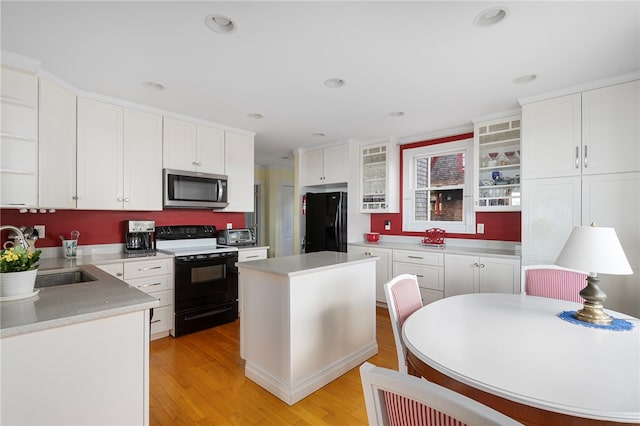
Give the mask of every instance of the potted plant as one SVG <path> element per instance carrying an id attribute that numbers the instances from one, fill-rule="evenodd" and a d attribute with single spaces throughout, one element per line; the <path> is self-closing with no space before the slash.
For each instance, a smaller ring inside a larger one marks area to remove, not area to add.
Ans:
<path id="1" fill-rule="evenodd" d="M 22 297 L 27 297 L 33 294 L 39 259 L 41 251 L 30 252 L 21 246 L 16 246 L 0 251 L 0 299 L 5 300 L 18 299 Z"/>

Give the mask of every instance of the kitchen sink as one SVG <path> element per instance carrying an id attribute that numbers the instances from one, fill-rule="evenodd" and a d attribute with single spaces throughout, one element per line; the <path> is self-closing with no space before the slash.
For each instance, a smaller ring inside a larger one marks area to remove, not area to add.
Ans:
<path id="1" fill-rule="evenodd" d="M 42 288 L 63 285 L 80 283 L 93 281 L 97 280 L 93 276 L 82 270 L 74 270 L 70 271 L 46 273 L 39 273 L 36 277 L 35 288 Z"/>

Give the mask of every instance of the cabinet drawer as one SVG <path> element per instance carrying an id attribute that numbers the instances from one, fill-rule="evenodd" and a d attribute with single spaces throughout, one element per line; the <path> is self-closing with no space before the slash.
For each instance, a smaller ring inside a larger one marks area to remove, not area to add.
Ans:
<path id="1" fill-rule="evenodd" d="M 95 265 L 95 266 L 116 277 L 120 279 L 123 279 L 124 273 L 124 268 L 123 263 L 110 263 L 112 264 Z"/>
<path id="2" fill-rule="evenodd" d="M 167 274 L 156 276 L 132 279 L 127 279 L 125 280 L 128 284 L 137 288 L 142 291 L 148 293 L 167 290 L 171 290 L 173 288 L 172 283 L 172 279 L 173 275 Z"/>
<path id="3" fill-rule="evenodd" d="M 173 261 L 172 257 L 167 259 L 150 260 L 133 262 L 124 262 L 124 275 L 126 280 L 136 278 L 153 276 L 158 275 L 173 273 L 172 267 Z"/>
<path id="4" fill-rule="evenodd" d="M 394 262 L 393 266 L 394 272 L 394 276 L 397 276 L 401 274 L 412 274 L 417 276 L 418 284 L 422 288 L 437 290 L 444 290 L 444 267 L 423 265 L 399 262 Z"/>
<path id="5" fill-rule="evenodd" d="M 162 307 L 158 308 L 154 308 L 153 312 L 153 316 L 151 320 L 150 335 L 169 330 L 173 328 L 173 311 L 172 307 Z"/>
<path id="6" fill-rule="evenodd" d="M 239 250 L 238 255 L 238 262 L 250 261 L 263 259 L 267 259 L 267 253 L 266 249 L 258 249 L 256 250 Z"/>
<path id="7" fill-rule="evenodd" d="M 419 289 L 421 294 L 423 306 L 438 300 L 442 299 L 444 296 L 442 291 L 441 291 L 422 288 Z"/>
<path id="8" fill-rule="evenodd" d="M 444 258 L 442 253 L 434 253 L 423 251 L 415 251 L 397 250 L 393 250 L 393 260 L 395 261 L 428 265 L 443 266 L 443 258 Z"/>
<path id="9" fill-rule="evenodd" d="M 173 291 L 171 290 L 164 290 L 162 291 L 158 291 L 150 292 L 149 294 L 159 300 L 159 306 L 161 307 L 168 306 L 173 304 Z"/>

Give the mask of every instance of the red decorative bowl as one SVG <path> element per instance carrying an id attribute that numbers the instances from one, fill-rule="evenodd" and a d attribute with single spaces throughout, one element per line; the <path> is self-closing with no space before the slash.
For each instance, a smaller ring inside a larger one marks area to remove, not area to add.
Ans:
<path id="1" fill-rule="evenodd" d="M 368 232 L 370 233 L 365 233 L 365 237 L 368 242 L 378 242 L 379 240 L 380 234 L 376 232 Z"/>

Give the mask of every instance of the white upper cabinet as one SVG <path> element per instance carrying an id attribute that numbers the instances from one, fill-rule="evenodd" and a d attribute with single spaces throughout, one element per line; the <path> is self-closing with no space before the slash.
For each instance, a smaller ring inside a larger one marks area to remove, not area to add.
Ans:
<path id="1" fill-rule="evenodd" d="M 346 144 L 333 146 L 304 152 L 301 155 L 301 174 L 302 186 L 308 186 L 344 183 L 348 182 L 348 148 Z"/>
<path id="2" fill-rule="evenodd" d="M 130 110 L 111 104 L 80 98 L 78 102 L 77 144 L 78 174 L 78 192 L 77 209 L 125 210 L 162 210 L 162 162 L 160 154 L 162 147 L 162 116 Z"/>
<path id="3" fill-rule="evenodd" d="M 123 186 L 123 195 L 124 199 L 123 210 L 162 210 L 162 116 L 128 109 L 124 109 Z"/>
<path id="4" fill-rule="evenodd" d="M 228 205 L 223 211 L 236 212 L 253 212 L 254 208 L 254 137 L 242 134 L 231 132 L 225 132 L 225 157 L 224 155 L 225 169 L 224 173 L 228 178 Z"/>
<path id="5" fill-rule="evenodd" d="M 585 92 L 582 95 L 582 112 L 583 174 L 593 174 L 640 171 L 640 80 Z"/>
<path id="6" fill-rule="evenodd" d="M 524 264 L 553 263 L 574 226 L 596 225 L 615 228 L 628 259 L 636 272 L 640 266 L 640 158 L 640 81 L 633 81 L 576 94 L 523 105 L 523 185 L 522 252 Z M 629 307 L 628 300 L 637 300 L 640 273 L 625 278 L 628 286 L 611 287 L 610 292 L 611 308 L 630 314 L 638 313 L 638 305 Z"/>
<path id="7" fill-rule="evenodd" d="M 391 142 L 368 145 L 360 147 L 360 213 L 399 212 L 398 154 L 398 148 Z"/>
<path id="8" fill-rule="evenodd" d="M 557 177 L 617 172 L 640 171 L 640 128 L 637 123 L 640 112 L 640 81 L 626 83 L 523 105 L 523 177 L 530 178 Z"/>
<path id="9" fill-rule="evenodd" d="M 323 183 L 324 172 L 323 165 L 323 149 L 316 149 L 318 150 L 306 151 L 301 154 L 301 162 L 302 184 L 304 186 L 319 185 Z"/>
<path id="10" fill-rule="evenodd" d="M 81 209 L 98 209 L 111 210 L 122 209 L 123 143 L 123 108 L 118 106 L 81 98 L 78 98 L 77 125 L 77 189 L 78 194 L 77 207 Z"/>
<path id="11" fill-rule="evenodd" d="M 76 208 L 76 95 L 72 92 L 41 78 L 39 82 L 39 150 L 38 172 L 39 190 L 39 206 L 48 208 L 71 209 Z"/>
<path id="12" fill-rule="evenodd" d="M 164 117 L 163 144 L 163 167 L 173 169 L 218 174 L 225 174 L 225 131 L 185 121 Z"/>
<path id="13" fill-rule="evenodd" d="M 37 138 L 38 114 L 38 82 L 34 74 L 2 66 L 1 71 L 1 110 L 0 147 L 1 151 L 0 160 L 0 174 L 1 182 L 0 203 L 1 207 L 28 207 L 37 205 L 37 172 L 38 150 Z"/>
<path id="14" fill-rule="evenodd" d="M 534 178 L 568 176 L 580 175 L 581 153 L 581 94 L 576 94 L 524 105 L 522 109 L 523 122 L 522 127 L 522 177 L 527 179 Z"/>
<path id="15" fill-rule="evenodd" d="M 521 128 L 521 117 L 518 115 L 490 121 L 474 123 L 474 144 L 475 170 L 474 177 L 475 181 L 474 190 L 475 200 L 474 205 L 476 211 L 519 211 L 521 207 L 520 168 L 521 160 L 520 144 Z"/>

